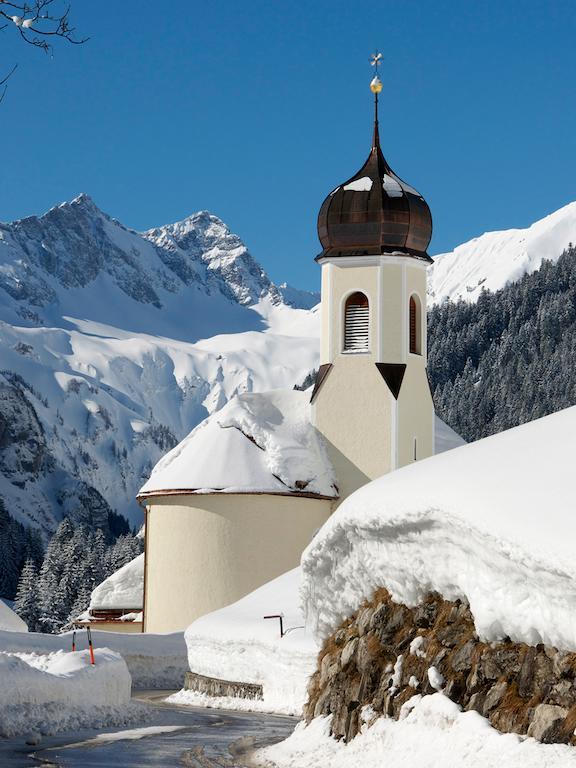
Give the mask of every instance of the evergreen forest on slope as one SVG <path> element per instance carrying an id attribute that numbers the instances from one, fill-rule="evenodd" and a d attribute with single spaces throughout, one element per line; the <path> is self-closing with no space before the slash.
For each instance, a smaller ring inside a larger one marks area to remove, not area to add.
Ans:
<path id="1" fill-rule="evenodd" d="M 544 261 L 540 269 L 494 293 L 484 290 L 476 303 L 446 301 L 430 310 L 428 316 L 428 371 L 437 414 L 469 442 L 488 436 L 576 404 L 576 248 L 571 244 L 556 262 Z"/>

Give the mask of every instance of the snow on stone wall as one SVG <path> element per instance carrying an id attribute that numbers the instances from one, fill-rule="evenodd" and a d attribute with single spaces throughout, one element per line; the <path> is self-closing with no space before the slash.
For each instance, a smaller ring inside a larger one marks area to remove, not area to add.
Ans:
<path id="1" fill-rule="evenodd" d="M 576 532 L 573 485 L 573 448 L 576 431 L 576 408 L 570 408 L 553 415 L 405 467 L 359 489 L 342 504 L 305 551 L 302 562 L 304 578 L 303 591 L 309 622 L 324 637 L 380 587 L 386 587 L 396 601 L 412 607 L 429 592 L 438 592 L 448 599 L 464 598 L 469 602 L 481 640 L 493 641 L 504 637 L 534 645 L 541 642 L 561 649 L 576 650 L 576 571 L 572 547 Z"/>

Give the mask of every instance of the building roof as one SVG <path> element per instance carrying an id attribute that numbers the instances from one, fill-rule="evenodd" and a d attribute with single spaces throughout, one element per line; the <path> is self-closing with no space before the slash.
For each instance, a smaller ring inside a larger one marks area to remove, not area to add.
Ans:
<path id="1" fill-rule="evenodd" d="M 95 610 L 99 611 L 125 609 L 137 611 L 142 609 L 143 603 L 144 554 L 141 554 L 131 561 L 116 571 L 95 588 L 91 594 L 90 611 Z"/>
<path id="2" fill-rule="evenodd" d="M 375 92 L 375 114 L 372 146 L 367 160 L 358 172 L 331 192 L 323 202 L 318 218 L 318 235 L 324 250 L 316 259 L 326 257 L 401 254 L 432 262 L 426 251 L 432 235 L 432 220 L 430 210 L 422 195 L 397 176 L 392 170 L 385 159 L 380 146 L 378 119 L 378 94 Z"/>
<path id="3" fill-rule="evenodd" d="M 309 393 L 297 391 L 278 390 L 265 393 L 247 393 L 238 395 L 199 425 L 177 446 L 160 460 L 139 493 L 138 499 L 167 494 L 192 493 L 268 493 L 333 498 L 338 496 L 334 471 L 321 438 L 311 423 Z"/>

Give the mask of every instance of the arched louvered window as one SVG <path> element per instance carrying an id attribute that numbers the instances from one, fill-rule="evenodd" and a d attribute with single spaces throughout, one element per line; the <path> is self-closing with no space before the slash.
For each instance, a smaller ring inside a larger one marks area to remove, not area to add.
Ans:
<path id="1" fill-rule="evenodd" d="M 345 304 L 344 333 L 344 351 L 368 351 L 369 347 L 369 304 L 367 296 L 359 291 L 349 296 Z"/>
<path id="2" fill-rule="evenodd" d="M 421 354 L 421 309 L 419 297 L 412 295 L 409 302 L 409 351 L 413 354 Z"/>

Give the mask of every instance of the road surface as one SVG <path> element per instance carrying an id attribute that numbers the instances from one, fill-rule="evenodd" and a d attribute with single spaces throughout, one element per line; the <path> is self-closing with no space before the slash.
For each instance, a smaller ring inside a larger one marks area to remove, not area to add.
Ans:
<path id="1" fill-rule="evenodd" d="M 292 732 L 296 723 L 295 718 L 231 711 L 169 705 L 162 701 L 171 691 L 139 691 L 133 697 L 150 705 L 151 716 L 140 725 L 129 729 L 113 728 L 96 731 L 85 731 L 46 738 L 36 747 L 25 744 L 24 739 L 0 740 L 0 765 L 4 768 L 31 768 L 40 766 L 56 768 L 148 768 L 234 768 L 246 765 L 243 757 L 255 748 L 284 739 Z"/>

